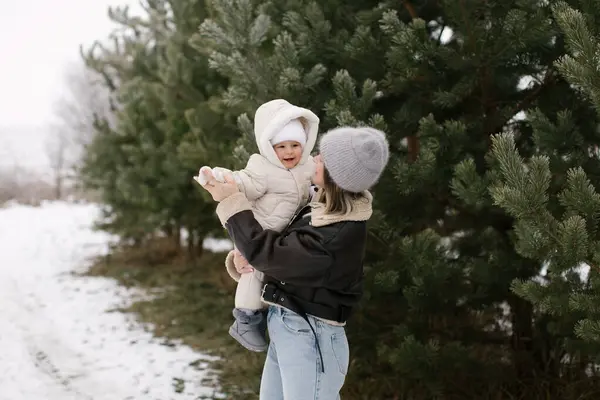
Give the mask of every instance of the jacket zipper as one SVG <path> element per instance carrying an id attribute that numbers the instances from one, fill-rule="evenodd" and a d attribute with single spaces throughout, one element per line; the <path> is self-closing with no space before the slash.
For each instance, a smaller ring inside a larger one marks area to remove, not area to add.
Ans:
<path id="1" fill-rule="evenodd" d="M 290 170 L 287 171 L 292 175 L 292 180 L 293 178 L 297 191 L 297 197 L 296 208 L 297 210 L 301 203 L 302 196 L 300 192 L 300 187 L 293 172 Z"/>
<path id="2" fill-rule="evenodd" d="M 291 219 L 287 226 L 283 229 L 281 233 L 286 233 L 289 227 L 297 220 L 299 215 L 301 215 L 304 210 L 309 207 L 310 207 L 310 204 L 308 204 L 299 209 L 298 211 Z"/>

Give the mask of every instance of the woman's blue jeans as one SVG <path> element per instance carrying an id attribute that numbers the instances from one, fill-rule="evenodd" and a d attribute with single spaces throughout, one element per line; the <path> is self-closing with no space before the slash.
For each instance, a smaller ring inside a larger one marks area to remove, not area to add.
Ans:
<path id="1" fill-rule="evenodd" d="M 318 340 L 323 359 L 323 370 L 314 335 L 306 320 L 299 315 L 291 311 L 280 307 L 270 306 L 267 319 L 270 342 L 262 376 L 260 391 L 260 400 L 336 400 L 341 399 L 339 393 L 343 385 L 348 370 L 349 358 L 349 347 L 344 327 L 328 324 L 308 315 L 308 318 L 314 329 Z"/>

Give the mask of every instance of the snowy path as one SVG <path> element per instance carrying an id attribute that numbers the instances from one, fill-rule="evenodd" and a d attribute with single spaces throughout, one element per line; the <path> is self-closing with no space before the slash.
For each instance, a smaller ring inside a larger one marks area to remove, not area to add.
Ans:
<path id="1" fill-rule="evenodd" d="M 97 213 L 96 207 L 88 205 L 72 205 L 64 203 L 51 203 L 38 208 L 15 206 L 0 211 L 0 400 L 159 400 L 196 399 L 213 394 L 212 390 L 199 386 L 204 372 L 189 364 L 193 363 L 205 365 L 207 358 L 184 346 L 163 346 L 160 339 L 155 339 L 130 317 L 110 309 L 121 306 L 131 299 L 133 293 L 118 287 L 112 280 L 74 277 L 70 272 L 81 270 L 88 258 L 105 252 L 110 239 L 108 235 L 90 230 Z"/>

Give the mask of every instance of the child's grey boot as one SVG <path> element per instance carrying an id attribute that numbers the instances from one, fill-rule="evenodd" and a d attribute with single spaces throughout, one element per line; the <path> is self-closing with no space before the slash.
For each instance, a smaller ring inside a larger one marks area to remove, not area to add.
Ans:
<path id="1" fill-rule="evenodd" d="M 266 339 L 266 320 L 265 315 L 261 310 L 257 310 L 252 314 L 247 313 L 237 308 L 233 310 L 233 314 L 235 321 L 229 329 L 229 334 L 248 350 L 256 352 L 263 352 L 267 350 L 268 346 Z"/>

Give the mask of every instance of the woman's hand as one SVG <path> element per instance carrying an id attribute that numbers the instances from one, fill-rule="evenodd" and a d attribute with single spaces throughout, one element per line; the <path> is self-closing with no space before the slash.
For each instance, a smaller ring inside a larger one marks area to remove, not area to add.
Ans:
<path id="1" fill-rule="evenodd" d="M 249 265 L 249 263 L 240 252 L 236 249 L 234 251 L 233 261 L 237 272 L 241 274 L 254 272 L 253 271 L 255 270 Z"/>
<path id="2" fill-rule="evenodd" d="M 204 176 L 206 183 L 202 187 L 207 190 L 215 201 L 219 202 L 232 195 L 240 191 L 239 190 L 235 182 L 231 176 L 225 175 L 225 183 L 218 182 L 210 170 L 206 170 L 201 172 Z"/>

